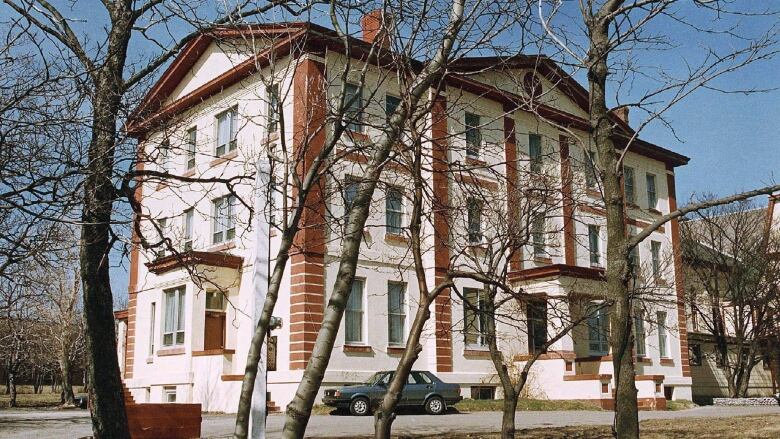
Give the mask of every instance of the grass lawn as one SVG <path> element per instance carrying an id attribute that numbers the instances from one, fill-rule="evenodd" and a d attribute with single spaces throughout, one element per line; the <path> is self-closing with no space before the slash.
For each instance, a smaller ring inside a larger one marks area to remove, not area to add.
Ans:
<path id="1" fill-rule="evenodd" d="M 58 392 L 54 393 L 46 391 L 40 394 L 34 394 L 31 387 L 28 389 L 21 387 L 17 395 L 17 404 L 18 408 L 54 407 L 58 406 L 60 403 L 60 393 Z M 9 408 L 10 395 L 3 392 L 0 395 L 0 409 Z"/>
<path id="2" fill-rule="evenodd" d="M 780 437 L 780 415 L 767 415 L 763 416 L 752 416 L 721 418 L 695 418 L 641 421 L 641 431 L 643 439 L 728 439 L 737 438 L 751 439 Z M 609 426 L 582 426 L 578 427 L 528 429 L 517 431 L 517 437 L 533 439 L 609 439 L 613 437 Z M 486 439 L 496 439 L 501 436 L 497 434 L 477 435 L 449 436 L 455 439 L 475 438 Z"/>
<path id="3" fill-rule="evenodd" d="M 602 410 L 599 406 L 585 402 L 578 401 L 552 400 L 520 399 L 518 402 L 517 411 L 551 411 L 574 410 Z M 503 405 L 503 400 L 479 400 L 465 399 L 450 407 L 460 412 L 502 411 Z M 331 407 L 323 405 L 315 405 L 312 410 L 312 414 L 319 415 L 324 415 L 332 413 L 335 410 Z"/>

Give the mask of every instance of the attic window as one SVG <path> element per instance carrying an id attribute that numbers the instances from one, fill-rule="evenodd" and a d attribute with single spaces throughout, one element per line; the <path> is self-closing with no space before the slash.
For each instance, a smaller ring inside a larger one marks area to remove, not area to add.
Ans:
<path id="1" fill-rule="evenodd" d="M 541 81 L 535 73 L 531 72 L 527 72 L 523 78 L 523 86 L 524 90 L 529 97 L 534 100 L 538 99 L 541 95 L 543 91 Z"/>

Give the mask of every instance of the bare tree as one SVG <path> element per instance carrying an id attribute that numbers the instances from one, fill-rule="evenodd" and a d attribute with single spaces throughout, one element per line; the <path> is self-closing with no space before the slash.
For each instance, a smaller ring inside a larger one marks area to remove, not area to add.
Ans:
<path id="1" fill-rule="evenodd" d="M 752 369 L 764 359 L 777 323 L 773 317 L 780 290 L 780 263 L 770 256 L 778 250 L 777 238 L 766 232 L 766 212 L 751 202 L 743 201 L 727 206 L 719 206 L 691 214 L 682 224 L 682 240 L 681 249 L 687 271 L 686 282 L 687 300 L 691 307 L 692 316 L 714 339 L 715 361 L 725 369 L 730 397 L 746 397 Z"/>

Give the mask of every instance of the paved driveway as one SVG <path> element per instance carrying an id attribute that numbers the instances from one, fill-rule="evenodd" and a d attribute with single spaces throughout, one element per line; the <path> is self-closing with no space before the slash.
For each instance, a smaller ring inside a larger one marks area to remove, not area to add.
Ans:
<path id="1" fill-rule="evenodd" d="M 0 410 L 0 438 L 53 439 L 86 437 L 92 432 L 87 411 L 27 410 Z M 480 412 L 476 413 L 452 413 L 441 416 L 430 416 L 422 414 L 410 414 L 400 415 L 394 425 L 394 434 L 445 434 L 455 432 L 492 432 L 500 430 L 500 412 Z M 516 419 L 518 428 L 548 427 L 559 427 L 573 425 L 589 425 L 612 424 L 612 412 L 584 411 L 569 411 L 559 412 L 549 411 L 545 412 L 518 412 Z M 336 437 L 348 435 L 371 435 L 373 431 L 373 417 L 328 416 L 312 416 L 307 431 L 307 437 Z M 674 412 L 668 411 L 640 412 L 641 419 L 669 419 L 687 417 L 722 417 L 746 415 L 780 414 L 780 407 L 703 407 Z M 218 438 L 229 437 L 233 429 L 234 416 L 228 415 L 204 415 L 202 430 L 204 437 Z M 268 420 L 268 431 L 271 438 L 279 437 L 284 423 L 284 415 L 271 415 Z"/>

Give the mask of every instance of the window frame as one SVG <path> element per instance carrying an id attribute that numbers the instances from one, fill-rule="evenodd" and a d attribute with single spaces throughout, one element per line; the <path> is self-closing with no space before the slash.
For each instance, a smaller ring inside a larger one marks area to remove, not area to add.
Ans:
<path id="1" fill-rule="evenodd" d="M 484 236 L 482 230 L 482 202 L 474 198 L 467 198 L 467 220 L 466 224 L 467 228 L 467 239 L 469 244 L 479 244 L 483 242 Z"/>
<path id="2" fill-rule="evenodd" d="M 185 328 L 186 318 L 186 286 L 180 286 L 163 290 L 164 304 L 164 310 L 162 330 L 162 347 L 169 347 L 184 346 L 186 339 L 186 332 Z M 169 307 L 173 305 L 173 311 L 170 316 L 173 320 L 170 324 L 171 329 L 169 332 Z M 169 295 L 171 295 L 173 302 L 169 302 Z M 165 340 L 170 334 L 170 342 Z M 179 337 L 181 334 L 181 342 Z"/>
<path id="3" fill-rule="evenodd" d="M 194 230 L 194 207 L 189 208 L 184 210 L 183 214 L 182 235 L 182 247 L 183 251 L 189 251 L 193 250 L 194 238 L 193 240 Z"/>
<path id="4" fill-rule="evenodd" d="M 648 201 L 648 208 L 655 210 L 657 206 L 658 202 L 657 185 L 656 175 L 651 173 L 646 173 L 646 189 Z"/>
<path id="5" fill-rule="evenodd" d="M 216 126 L 215 145 L 215 157 L 221 157 L 231 153 L 237 149 L 238 116 L 238 107 L 235 105 L 215 115 Z M 229 114 L 230 115 L 228 128 L 229 132 L 227 143 L 220 144 L 220 127 L 222 126 L 220 121 L 222 117 Z"/>
<path id="6" fill-rule="evenodd" d="M 197 143 L 197 126 L 191 126 L 187 131 L 187 149 L 186 154 L 185 167 L 187 171 L 195 169 L 196 165 Z"/>
<path id="7" fill-rule="evenodd" d="M 163 386 L 163 395 L 165 400 L 164 403 L 168 403 L 173 404 L 177 403 L 177 386 Z"/>
<path id="8" fill-rule="evenodd" d="M 407 292 L 407 283 L 396 281 L 388 281 L 387 285 L 388 297 L 387 311 L 388 315 L 388 344 L 391 346 L 403 346 L 406 342 L 407 310 L 407 302 L 406 298 Z M 395 292 L 400 295 L 399 310 L 394 310 L 393 307 L 391 286 L 399 288 L 399 290 Z M 400 323 L 400 340 L 393 340 L 393 317 Z"/>
<path id="9" fill-rule="evenodd" d="M 404 200 L 403 191 L 401 188 L 393 186 L 388 186 L 385 195 L 385 229 L 387 234 L 399 235 L 399 234 L 403 233 L 404 221 Z M 398 204 L 397 208 L 391 205 L 391 194 L 397 194 L 398 198 L 397 199 Z M 397 216 L 397 225 L 392 224 L 391 219 Z"/>
<path id="10" fill-rule="evenodd" d="M 347 82 L 344 87 L 344 102 L 345 106 L 344 111 L 345 123 L 346 129 L 353 132 L 362 133 L 364 130 L 363 87 L 355 84 Z M 349 103 L 355 95 L 358 98 L 353 100 L 351 104 Z"/>
<path id="11" fill-rule="evenodd" d="M 266 89 L 267 102 L 266 113 L 267 132 L 270 134 L 276 132 L 279 128 L 280 116 L 280 106 L 279 83 L 271 83 Z"/>
<path id="12" fill-rule="evenodd" d="M 212 245 L 221 244 L 232 241 L 235 237 L 236 221 L 237 198 L 232 193 L 231 194 L 216 198 L 212 201 Z M 226 203 L 227 208 L 224 219 L 224 228 L 221 228 L 221 221 L 220 210 L 222 207 L 222 203 Z M 216 238 L 219 233 L 219 239 Z"/>
<path id="13" fill-rule="evenodd" d="M 463 293 L 464 321 L 463 336 L 464 334 L 464 346 L 468 349 L 483 349 L 487 347 L 487 336 L 485 308 L 484 304 L 487 300 L 487 291 L 483 288 L 475 288 L 467 287 L 462 289 Z M 476 299 L 476 304 L 468 305 L 471 301 L 469 298 L 472 294 Z M 470 341 L 470 337 L 475 337 L 474 342 Z M 470 317 L 473 318 L 473 323 L 469 323 Z M 473 325 L 474 331 L 469 331 Z"/>
<path id="14" fill-rule="evenodd" d="M 465 112 L 464 119 L 464 133 L 466 145 L 466 158 L 478 159 L 480 156 L 483 142 L 481 128 L 481 115 L 470 112 Z"/>
<path id="15" fill-rule="evenodd" d="M 658 329 L 658 346 L 659 354 L 660 358 L 670 358 L 669 341 L 668 332 L 666 327 L 666 323 L 668 316 L 667 311 L 656 311 L 656 317 Z"/>
<path id="16" fill-rule="evenodd" d="M 588 349 L 589 355 L 596 356 L 601 356 L 608 355 L 610 350 L 609 341 L 610 330 L 609 325 L 609 311 L 607 307 L 602 307 L 600 303 L 591 302 L 587 311 L 588 315 L 587 319 L 588 339 Z M 598 306 L 598 310 L 592 315 L 592 310 Z M 597 339 L 592 338 L 595 334 Z"/>
<path id="17" fill-rule="evenodd" d="M 398 108 L 402 103 L 402 101 L 400 97 L 390 94 L 385 94 L 385 112 L 386 120 L 389 121 L 392 116 L 396 112 Z M 392 111 L 390 111 L 390 100 L 394 100 L 396 104 L 392 107 Z"/>
<path id="18" fill-rule="evenodd" d="M 689 344 L 689 366 L 702 366 L 702 355 L 701 344 L 697 343 Z"/>
<path id="19" fill-rule="evenodd" d="M 601 267 L 601 256 L 600 233 L 600 227 L 597 225 L 591 225 L 593 224 L 587 226 L 588 230 L 588 240 L 589 260 L 591 267 Z"/>
<path id="20" fill-rule="evenodd" d="M 355 277 L 352 284 L 345 308 L 344 315 L 344 343 L 347 345 L 365 345 L 366 339 L 364 326 L 365 302 L 366 298 L 365 289 L 365 279 L 361 278 Z M 350 320 L 357 318 L 357 328 L 359 335 L 358 339 L 354 339 L 350 337 Z M 358 301 L 352 300 L 352 295 L 356 290 L 356 284 L 360 285 L 359 291 L 360 297 Z M 360 308 L 350 308 L 356 303 L 360 303 Z"/>
<path id="21" fill-rule="evenodd" d="M 584 150 L 585 160 L 585 183 L 587 189 L 596 189 L 598 186 L 598 178 L 596 164 L 596 151 Z"/>
<path id="22" fill-rule="evenodd" d="M 652 268 L 653 278 L 657 280 L 661 279 L 662 275 L 661 258 L 661 253 L 662 245 L 660 241 L 651 240 L 651 262 Z"/>
<path id="23" fill-rule="evenodd" d="M 625 203 L 629 205 L 636 205 L 636 192 L 635 171 L 633 167 L 628 166 L 624 166 L 623 172 L 624 188 L 624 193 Z"/>
<path id="24" fill-rule="evenodd" d="M 531 238 L 533 257 L 536 258 L 546 258 L 548 255 L 547 250 L 546 227 L 547 227 L 545 215 L 540 213 L 533 217 L 531 227 Z"/>
<path id="25" fill-rule="evenodd" d="M 547 343 L 549 334 L 548 335 L 547 301 L 542 299 L 531 299 L 526 304 L 527 333 L 528 337 L 528 353 L 533 354 L 538 352 L 545 353 L 542 347 Z M 540 327 L 543 331 L 544 337 L 541 346 L 537 346 L 537 331 Z M 541 317 L 535 315 L 536 311 L 540 313 Z"/>
<path id="26" fill-rule="evenodd" d="M 151 357 L 153 356 L 155 351 L 156 325 L 156 302 L 154 301 L 150 303 L 150 322 L 149 343 L 148 356 Z"/>
<path id="27" fill-rule="evenodd" d="M 635 311 L 633 318 L 634 319 L 633 326 L 635 344 L 634 342 L 635 355 L 639 357 L 643 357 L 647 356 L 646 339 L 646 334 L 644 322 L 644 313 L 641 309 Z"/>
<path id="28" fill-rule="evenodd" d="M 542 138 L 538 133 L 529 133 L 529 169 L 531 173 L 541 174 L 543 170 L 543 157 L 544 155 L 543 151 Z"/>

